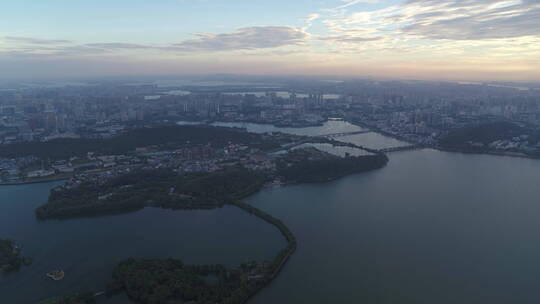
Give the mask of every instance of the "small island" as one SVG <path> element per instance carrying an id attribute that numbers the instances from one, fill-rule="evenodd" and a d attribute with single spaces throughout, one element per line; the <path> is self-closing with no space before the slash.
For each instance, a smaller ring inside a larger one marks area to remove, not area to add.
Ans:
<path id="1" fill-rule="evenodd" d="M 59 281 L 64 279 L 65 275 L 65 274 L 63 270 L 54 270 L 52 271 L 47 273 L 46 276 L 55 281 Z"/>
<path id="2" fill-rule="evenodd" d="M 21 257 L 21 250 L 19 246 L 15 244 L 12 240 L 0 239 L 0 273 L 5 274 L 18 271 L 22 265 L 27 265 L 31 264 L 31 260 L 29 258 Z"/>
<path id="3" fill-rule="evenodd" d="M 214 209 L 243 198 L 259 190 L 266 181 L 265 176 L 253 171 L 240 167 L 234 167 L 209 173 L 193 173 L 180 176 L 170 169 L 141 170 L 117 177 L 102 183 L 87 182 L 76 188 L 59 188 L 51 192 L 48 203 L 36 209 L 36 216 L 40 219 L 58 219 L 123 213 L 139 210 L 145 207 L 158 207 L 170 209 Z"/>

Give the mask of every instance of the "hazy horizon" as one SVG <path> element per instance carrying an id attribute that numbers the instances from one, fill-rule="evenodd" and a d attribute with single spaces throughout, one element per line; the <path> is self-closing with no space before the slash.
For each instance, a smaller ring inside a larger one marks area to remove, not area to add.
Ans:
<path id="1" fill-rule="evenodd" d="M 406 79 L 460 81 L 540 81 L 540 3 L 533 0 L 407 0 L 371 0 L 273 1 L 200 1 L 170 0 L 157 2 L 117 0 L 88 2 L 56 0 L 47 2 L 29 1 L 8 2 L 3 5 L 3 17 L 0 22 L 0 79 L 44 79 L 127 76 L 235 74 L 248 75 L 378 77 Z"/>

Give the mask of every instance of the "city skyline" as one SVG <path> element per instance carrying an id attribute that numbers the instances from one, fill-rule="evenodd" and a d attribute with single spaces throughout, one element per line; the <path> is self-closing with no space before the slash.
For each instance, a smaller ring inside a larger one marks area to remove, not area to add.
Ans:
<path id="1" fill-rule="evenodd" d="M 169 0 L 158 3 L 141 1 L 98 1 L 92 2 L 55 0 L 47 3 L 32 1 L 11 2 L 3 5 L 3 17 L 0 22 L 0 79 L 35 78 L 45 79 L 79 77 L 146 75 L 186 75 L 223 73 L 269 75 L 330 75 L 473 81 L 491 80 L 512 81 L 540 81 L 540 4 L 532 0 L 438 0 L 420 0 L 398 1 L 371 0 L 275 1 L 205 1 Z"/>

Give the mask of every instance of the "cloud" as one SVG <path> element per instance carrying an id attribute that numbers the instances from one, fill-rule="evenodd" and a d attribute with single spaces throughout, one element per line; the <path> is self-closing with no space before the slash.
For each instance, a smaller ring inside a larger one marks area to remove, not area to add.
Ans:
<path id="1" fill-rule="evenodd" d="M 85 46 L 96 48 L 112 50 L 119 49 L 151 49 L 156 47 L 146 45 L 127 43 L 91 43 L 89 44 L 85 44 Z"/>
<path id="2" fill-rule="evenodd" d="M 320 14 L 316 13 L 311 13 L 313 14 L 309 14 L 307 18 L 305 20 L 306 23 L 310 24 L 314 21 L 320 18 L 321 17 Z"/>
<path id="3" fill-rule="evenodd" d="M 11 36 L 6 36 L 2 38 L 7 42 L 16 43 L 28 44 L 41 45 L 45 45 L 64 44 L 68 44 L 73 42 L 69 40 L 60 40 L 44 39 L 27 37 Z"/>
<path id="4" fill-rule="evenodd" d="M 205 51 L 210 52 L 223 51 L 240 50 L 261 49 L 274 48 L 291 45 L 301 45 L 308 36 L 306 32 L 301 29 L 287 26 L 261 26 L 259 27 L 251 27 L 241 28 L 231 33 L 213 34 L 197 34 L 198 38 L 184 41 L 173 46 L 182 51 Z"/>
<path id="5" fill-rule="evenodd" d="M 68 57 L 103 54 L 110 55 L 120 52 L 133 52 L 145 50 L 159 52 L 163 51 L 185 55 L 195 52 L 210 52 L 271 49 L 286 46 L 295 46 L 303 44 L 309 35 L 304 29 L 285 26 L 268 26 L 264 27 L 251 27 L 241 28 L 231 33 L 211 34 L 202 33 L 196 34 L 199 38 L 186 40 L 176 44 L 158 45 L 113 42 L 80 44 L 67 40 L 52 40 L 27 37 L 18 37 L 8 36 L 3 39 L 9 43 L 0 48 L 0 53 L 6 54 L 12 57 L 28 58 L 33 57 Z M 310 16 L 314 19 L 318 16 Z"/>
<path id="6" fill-rule="evenodd" d="M 108 51 L 103 49 L 81 45 L 72 45 L 74 46 L 50 47 L 46 47 L 42 46 L 36 47 L 27 47 L 29 46 L 12 48 L 5 50 L 0 50 L 0 54 L 6 54 L 11 57 L 24 58 L 42 58 L 67 57 L 80 56 L 102 54 Z"/>
<path id="7" fill-rule="evenodd" d="M 508 38 L 530 36 L 540 36 L 540 3 L 536 0 L 465 0 L 461 1 L 453 0 L 410 0 L 404 8 L 405 14 L 397 17 L 397 21 L 408 23 L 402 29 L 404 33 L 413 34 L 432 39 L 471 40 Z M 420 13 L 412 13 L 415 9 Z"/>
<path id="8" fill-rule="evenodd" d="M 373 41 L 377 41 L 383 39 L 383 37 L 381 36 L 367 37 L 362 37 L 351 35 L 331 35 L 327 36 L 324 36 L 318 37 L 319 40 L 328 41 L 340 42 L 345 43 L 360 43 Z"/>
<path id="9" fill-rule="evenodd" d="M 343 0 L 341 1 L 346 3 L 342 5 L 337 8 L 338 9 L 342 9 L 361 3 L 377 3 L 381 1 L 379 0 Z"/>
<path id="10" fill-rule="evenodd" d="M 381 9 L 369 11 L 351 12 L 347 9 L 340 17 L 323 21 L 331 31 L 340 32 L 349 30 L 353 27 L 375 30 L 382 34 L 414 38 L 460 40 L 471 40 L 494 39 L 534 36 L 540 36 L 540 2 L 536 0 L 409 0 L 402 5 L 391 5 Z M 345 3 L 344 8 L 360 2 L 352 0 Z"/>

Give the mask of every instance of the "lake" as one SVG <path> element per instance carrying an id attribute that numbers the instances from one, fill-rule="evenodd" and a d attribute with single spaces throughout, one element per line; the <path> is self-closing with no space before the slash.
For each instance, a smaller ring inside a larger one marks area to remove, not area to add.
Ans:
<path id="1" fill-rule="evenodd" d="M 211 123 L 212 126 L 232 127 L 243 128 L 249 132 L 258 133 L 280 132 L 304 136 L 311 136 L 331 134 L 359 131 L 363 130 L 363 128 L 344 121 L 327 121 L 321 126 L 317 126 L 301 128 L 283 127 L 277 127 L 267 124 L 223 122 L 219 122 Z M 185 124 L 190 122 L 179 122 L 179 124 Z M 382 138 L 386 138 L 385 137 L 378 135 Z"/>
<path id="2" fill-rule="evenodd" d="M 35 219 L 34 208 L 46 201 L 49 189 L 58 183 L 0 187 L 0 238 L 11 238 L 22 246 L 24 255 L 33 258 L 34 262 L 31 266 L 22 268 L 20 272 L 0 277 L 0 287 L 1 303 L 12 304 L 34 303 L 48 297 L 83 291 L 100 291 L 105 289 L 106 283 L 110 280 L 113 267 L 120 261 L 130 257 L 153 258 L 179 258 L 190 264 L 220 263 L 233 267 L 249 260 L 271 260 L 280 249 L 286 246 L 286 242 L 277 229 L 267 223 L 232 206 L 214 210 L 186 211 L 174 211 L 152 208 L 147 208 L 141 211 L 123 215 L 60 221 L 55 220 L 42 222 Z M 45 276 L 46 272 L 62 268 L 66 273 L 66 277 L 63 281 L 55 282 Z"/>
<path id="3" fill-rule="evenodd" d="M 395 304 L 515 303 L 525 304 L 540 303 L 540 242 L 538 234 L 540 230 L 540 208 L 539 199 L 540 162 L 536 160 L 504 157 L 447 153 L 427 149 L 391 154 L 388 167 L 370 173 L 351 176 L 329 183 L 269 189 L 253 196 L 248 201 L 255 206 L 283 220 L 297 237 L 298 249 L 279 277 L 252 300 L 253 304 L 288 303 L 372 303 Z"/>
<path id="4" fill-rule="evenodd" d="M 389 154 L 390 161 L 387 167 L 373 172 L 351 176 L 327 183 L 267 189 L 247 199 L 255 206 L 283 220 L 298 238 L 298 249 L 278 278 L 250 302 L 256 304 L 285 303 L 369 303 L 395 304 L 516 303 L 524 304 L 540 303 L 540 237 L 540 201 L 540 161 L 531 159 L 441 152 L 428 149 Z M 377 149 L 405 145 L 406 143 L 374 133 L 369 133 L 337 138 L 339 140 Z M 327 122 L 324 126 L 292 131 L 296 134 L 314 135 L 352 131 L 357 129 L 346 122 Z M 276 127 L 244 125 L 253 132 L 276 131 Z M 277 128 L 285 132 L 292 132 L 285 128 Z"/>
<path id="5" fill-rule="evenodd" d="M 248 198 L 248 202 L 282 220 L 298 238 L 298 249 L 275 280 L 251 300 L 252 304 L 289 303 L 315 303 L 450 304 L 463 303 L 518 304 L 540 303 L 540 263 L 540 208 L 539 199 L 540 161 L 531 159 L 451 153 L 426 149 L 389 154 L 390 162 L 385 168 L 367 173 L 349 176 L 329 183 L 300 185 L 266 189 Z M 149 209 L 126 215 L 67 221 L 35 222 L 32 210 L 46 198 L 50 184 L 0 188 L 0 237 L 11 236 L 23 245 L 25 254 L 34 257 L 35 263 L 18 274 L 0 280 L 0 293 L 12 303 L 27 303 L 37 295 L 58 294 L 65 291 L 93 288 L 102 289 L 115 262 L 128 256 L 179 257 L 190 263 L 221 263 L 235 265 L 244 260 L 269 258 L 286 244 L 274 227 L 231 207 L 210 211 L 172 211 Z M 329 122 L 319 127 L 294 129 L 248 124 L 232 124 L 256 132 L 281 131 L 304 135 L 315 135 L 361 130 L 345 122 Z M 380 148 L 405 144 L 372 132 L 341 139 L 372 148 Z M 44 278 L 45 271 L 62 267 L 68 275 L 59 285 Z"/>

